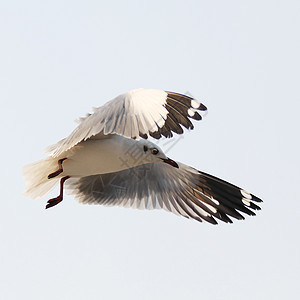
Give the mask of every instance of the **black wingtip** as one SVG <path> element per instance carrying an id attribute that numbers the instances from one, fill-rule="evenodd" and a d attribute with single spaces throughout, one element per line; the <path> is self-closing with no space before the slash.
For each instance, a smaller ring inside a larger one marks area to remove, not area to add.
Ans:
<path id="1" fill-rule="evenodd" d="M 251 193 L 252 199 L 250 199 L 256 202 L 261 202 L 259 203 L 263 202 L 263 200 L 257 197 L 252 194 Z"/>
<path id="2" fill-rule="evenodd" d="M 190 117 L 193 119 L 198 120 L 202 120 L 202 116 L 200 115 L 196 112 L 195 112 L 193 116 Z"/>
<path id="3" fill-rule="evenodd" d="M 142 134 L 144 133 L 139 132 L 139 136 L 144 139 L 148 139 L 148 135 L 146 134 Z"/>
<path id="4" fill-rule="evenodd" d="M 200 105 L 198 109 L 202 111 L 206 111 L 207 109 L 207 108 L 204 104 L 200 103 Z"/>

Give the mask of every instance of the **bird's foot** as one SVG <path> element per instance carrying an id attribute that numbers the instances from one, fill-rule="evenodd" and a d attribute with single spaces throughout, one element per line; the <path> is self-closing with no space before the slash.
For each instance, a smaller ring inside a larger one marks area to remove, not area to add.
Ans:
<path id="1" fill-rule="evenodd" d="M 56 205 L 62 201 L 63 199 L 62 195 L 57 196 L 59 197 L 53 198 L 47 201 L 46 209 L 47 209 Z"/>
<path id="2" fill-rule="evenodd" d="M 59 196 L 55 197 L 57 198 L 53 198 L 49 200 L 48 201 L 46 206 L 46 210 L 47 209 L 56 205 L 62 201 L 63 199 L 63 186 L 65 181 L 70 178 L 70 176 L 66 176 L 62 178 L 61 177 L 60 184 L 60 192 Z"/>

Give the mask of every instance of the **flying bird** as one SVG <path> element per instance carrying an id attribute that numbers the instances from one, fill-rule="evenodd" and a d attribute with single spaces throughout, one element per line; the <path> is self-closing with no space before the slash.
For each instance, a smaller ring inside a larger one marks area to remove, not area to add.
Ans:
<path id="1" fill-rule="evenodd" d="M 91 204 L 113 205 L 143 209 L 153 209 L 160 208 L 191 219 L 217 224 L 216 219 L 232 224 L 231 218 L 244 219 L 242 214 L 255 215 L 254 211 L 261 208 L 255 203 L 263 201 L 247 191 L 218 178 L 171 159 L 167 157 L 160 147 L 148 139 L 172 138 L 174 133 L 183 134 L 183 127 L 190 129 L 194 128 L 192 120 L 202 120 L 201 114 L 207 110 L 205 105 L 188 96 L 168 91 L 149 89 L 136 89 L 118 96 L 79 120 L 79 125 L 68 137 L 51 146 L 46 148 L 47 158 L 24 167 L 23 173 L 27 186 L 24 194 L 34 199 L 42 197 L 59 183 L 59 196 L 48 200 L 46 209 L 56 205 L 63 200 L 64 186 L 82 203 Z"/>

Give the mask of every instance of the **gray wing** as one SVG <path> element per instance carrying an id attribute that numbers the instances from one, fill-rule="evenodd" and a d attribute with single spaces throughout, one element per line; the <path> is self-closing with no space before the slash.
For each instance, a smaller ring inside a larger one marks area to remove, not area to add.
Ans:
<path id="1" fill-rule="evenodd" d="M 166 92 L 161 90 L 143 89 L 136 89 L 119 96 L 100 107 L 95 109 L 93 114 L 89 114 L 84 118 L 82 118 L 77 128 L 66 138 L 56 144 L 49 147 L 45 150 L 50 156 L 56 157 L 82 141 L 92 137 L 102 138 L 106 135 L 111 134 L 117 134 L 128 138 L 137 139 L 141 137 L 145 139 L 150 136 L 156 139 L 158 139 L 164 136 L 169 138 L 173 136 L 173 132 L 179 134 L 183 133 L 182 126 L 188 129 L 193 129 L 193 125 L 189 119 L 201 120 L 201 115 L 197 112 L 206 110 L 206 107 L 193 98 L 183 95 L 171 92 Z"/>
<path id="2" fill-rule="evenodd" d="M 240 219 L 244 219 L 240 212 L 250 215 L 256 215 L 253 211 L 261 209 L 253 202 L 261 202 L 262 200 L 251 194 L 229 183 L 208 174 L 199 171 L 180 163 L 178 169 L 163 163 L 144 164 L 143 165 L 122 171 L 114 173 L 84 177 L 77 179 L 69 184 L 71 191 L 81 203 L 92 204 L 113 205 L 143 209 L 148 209 L 161 208 L 179 215 L 192 219 L 209 222 L 213 224 L 217 224 L 215 218 L 228 223 L 233 223 L 229 217 Z"/>

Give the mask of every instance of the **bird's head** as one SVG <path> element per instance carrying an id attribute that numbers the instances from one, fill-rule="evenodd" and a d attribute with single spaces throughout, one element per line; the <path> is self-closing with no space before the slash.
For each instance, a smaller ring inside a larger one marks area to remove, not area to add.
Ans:
<path id="1" fill-rule="evenodd" d="M 179 168 L 178 164 L 174 161 L 167 157 L 162 150 L 162 149 L 153 143 L 147 140 L 141 140 L 140 143 L 140 149 L 144 152 L 143 154 L 143 158 L 150 163 L 154 163 L 156 162 L 163 163 L 161 162 L 166 163 L 174 167 Z"/>

